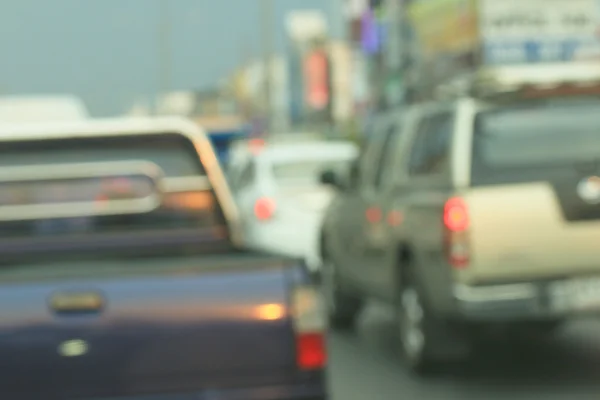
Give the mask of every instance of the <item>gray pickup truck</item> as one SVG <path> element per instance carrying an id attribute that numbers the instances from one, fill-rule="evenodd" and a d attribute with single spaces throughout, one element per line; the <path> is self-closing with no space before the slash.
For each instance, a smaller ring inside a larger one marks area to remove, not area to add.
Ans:
<path id="1" fill-rule="evenodd" d="M 349 181 L 328 171 L 321 178 L 341 190 L 328 212 L 322 230 L 323 284 L 332 325 L 339 328 L 351 326 L 365 298 L 376 298 L 393 305 L 397 313 L 398 332 L 408 365 L 416 372 L 426 372 L 441 361 L 465 355 L 476 338 L 493 331 L 549 335 L 567 319 L 600 310 L 600 147 L 598 99 L 581 96 L 570 98 L 554 97 L 544 98 L 490 100 L 468 97 L 453 101 L 424 104 L 382 116 L 374 128 L 373 137 L 353 169 Z"/>
<path id="2" fill-rule="evenodd" d="M 295 260 L 237 248 L 237 212 L 211 144 L 197 126 L 183 119 L 160 119 L 88 121 L 79 123 L 2 127 L 0 142 L 0 394 L 3 399 L 85 399 L 188 395 L 194 399 L 327 400 L 325 322 L 318 297 L 310 286 L 306 267 Z"/>

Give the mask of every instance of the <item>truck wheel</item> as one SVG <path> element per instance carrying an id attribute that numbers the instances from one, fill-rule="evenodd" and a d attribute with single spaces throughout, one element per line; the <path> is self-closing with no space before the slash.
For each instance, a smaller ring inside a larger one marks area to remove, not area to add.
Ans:
<path id="1" fill-rule="evenodd" d="M 463 361 L 470 352 L 470 342 L 465 334 L 452 326 L 449 322 L 435 316 L 427 305 L 422 290 L 414 276 L 409 273 L 402 280 L 395 306 L 401 349 L 406 363 L 411 372 L 421 376 L 427 376 L 439 371 L 440 367 L 451 361 Z"/>
<path id="2" fill-rule="evenodd" d="M 405 281 L 401 286 L 396 305 L 399 333 L 401 349 L 409 368 L 414 372 L 421 374 L 430 370 L 430 361 L 428 357 L 427 347 L 429 346 L 429 339 L 427 329 L 427 317 L 420 292 L 411 281 Z"/>
<path id="3" fill-rule="evenodd" d="M 321 271 L 321 285 L 330 327 L 334 329 L 344 330 L 353 328 L 357 317 L 362 307 L 363 301 L 359 297 L 346 292 L 340 287 L 339 282 L 337 269 L 334 262 L 324 258 Z"/>

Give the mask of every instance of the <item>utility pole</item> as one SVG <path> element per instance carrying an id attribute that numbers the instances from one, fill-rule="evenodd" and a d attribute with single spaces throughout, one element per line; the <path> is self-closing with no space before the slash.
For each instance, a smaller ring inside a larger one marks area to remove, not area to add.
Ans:
<path id="1" fill-rule="evenodd" d="M 171 1 L 167 0 L 159 0 L 160 5 L 159 10 L 158 38 L 159 54 L 158 64 L 159 66 L 159 96 L 164 96 L 171 90 L 171 64 L 172 60 L 171 41 L 171 18 L 169 5 Z"/>
<path id="2" fill-rule="evenodd" d="M 262 28 L 262 46 L 264 62 L 264 68 L 263 72 L 264 76 L 263 82 L 264 86 L 264 96 L 266 124 L 266 130 L 270 135 L 272 127 L 272 100 L 271 96 L 272 90 L 272 59 L 273 41 L 275 33 L 274 30 L 273 18 L 274 10 L 274 0 L 260 0 L 261 4 L 260 17 L 260 25 Z"/>

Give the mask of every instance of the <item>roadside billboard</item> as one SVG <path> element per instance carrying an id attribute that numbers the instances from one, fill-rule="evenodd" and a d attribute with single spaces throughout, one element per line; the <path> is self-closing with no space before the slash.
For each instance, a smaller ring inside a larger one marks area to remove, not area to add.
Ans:
<path id="1" fill-rule="evenodd" d="M 483 45 L 483 59 L 486 64 L 506 64 L 540 62 L 567 62 L 597 58 L 600 54 L 600 0 L 480 0 L 480 12 L 479 21 Z"/>
<path id="2" fill-rule="evenodd" d="M 307 9 L 309 10 L 296 10 L 291 12 L 286 15 L 285 24 L 286 22 L 287 33 L 292 40 L 302 42 L 307 42 L 315 38 L 328 36 L 329 28 L 326 16 L 319 10 Z"/>
<path id="3" fill-rule="evenodd" d="M 305 90 L 305 101 L 309 108 L 314 111 L 327 109 L 330 102 L 330 77 L 329 58 L 327 52 L 323 49 L 316 49 L 309 52 L 306 57 L 304 62 Z"/>
<path id="4" fill-rule="evenodd" d="M 479 36 L 477 26 L 477 0 L 417 0 L 407 7 L 407 14 L 422 53 L 426 56 L 442 53 L 457 53 L 476 48 L 479 43 Z M 499 2 L 506 0 L 495 0 Z"/>
<path id="5" fill-rule="evenodd" d="M 361 47 L 366 54 L 373 55 L 379 54 L 383 50 L 384 36 L 384 27 L 380 21 L 376 18 L 375 12 L 371 10 L 366 10 L 362 17 L 361 24 Z"/>
<path id="6" fill-rule="evenodd" d="M 600 0 L 416 0 L 408 6 L 407 13 L 411 26 L 416 35 L 421 54 L 426 57 L 431 56 L 456 55 L 467 52 L 481 53 L 481 61 L 485 64 L 507 64 L 541 62 L 566 62 L 598 58 L 600 54 Z"/>

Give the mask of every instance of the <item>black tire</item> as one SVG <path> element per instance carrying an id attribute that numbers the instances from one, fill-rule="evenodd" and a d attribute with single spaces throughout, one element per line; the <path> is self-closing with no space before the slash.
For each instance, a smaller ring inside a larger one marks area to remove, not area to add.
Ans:
<path id="1" fill-rule="evenodd" d="M 411 373 L 420 376 L 430 376 L 441 372 L 448 363 L 454 361 L 465 361 L 471 347 L 471 342 L 466 334 L 449 322 L 435 315 L 428 305 L 422 288 L 411 272 L 407 271 L 400 283 L 395 308 L 400 340 L 400 347 L 406 364 Z"/>
<path id="2" fill-rule="evenodd" d="M 328 258 L 325 258 L 322 264 L 320 278 L 320 283 L 326 308 L 330 328 L 337 330 L 351 330 L 355 325 L 356 320 L 362 308 L 363 302 L 359 296 L 349 293 L 340 286 L 338 276 L 338 272 L 334 262 Z"/>

